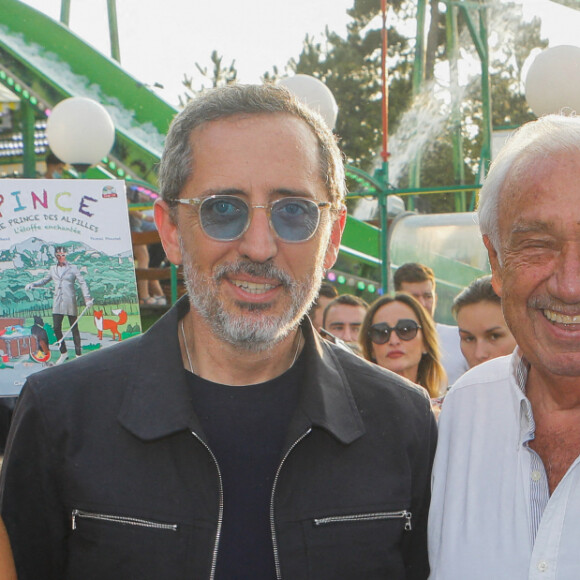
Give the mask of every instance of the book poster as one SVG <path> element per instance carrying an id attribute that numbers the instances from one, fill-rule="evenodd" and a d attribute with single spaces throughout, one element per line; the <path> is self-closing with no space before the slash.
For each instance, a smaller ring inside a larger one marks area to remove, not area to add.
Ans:
<path id="1" fill-rule="evenodd" d="M 141 329 L 125 188 L 124 181 L 102 180 L 0 179 L 0 396 L 18 395 L 27 376 L 48 366 L 61 364 L 99 349 L 107 347 L 138 333 Z"/>

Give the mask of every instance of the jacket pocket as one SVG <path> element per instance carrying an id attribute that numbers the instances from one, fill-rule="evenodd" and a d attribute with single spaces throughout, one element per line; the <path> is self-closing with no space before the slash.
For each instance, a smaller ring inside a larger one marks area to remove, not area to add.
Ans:
<path id="1" fill-rule="evenodd" d="M 215 526 L 201 521 L 185 523 L 176 521 L 171 517 L 151 517 L 128 513 L 112 513 L 98 509 L 91 510 L 71 509 L 71 530 L 68 537 L 68 559 L 66 580 L 126 580 L 133 577 L 142 580 L 158 580 L 164 578 L 200 578 L 209 577 L 209 560 L 215 535 Z"/>
<path id="2" fill-rule="evenodd" d="M 84 520 L 106 522 L 122 525 L 126 525 L 157 530 L 164 530 L 178 532 L 178 524 L 163 523 L 156 521 L 132 517 L 119 516 L 115 515 L 91 512 L 77 509 L 72 509 L 72 522 L 71 526 L 73 530 L 76 530 L 78 520 Z"/>
<path id="3" fill-rule="evenodd" d="M 319 526 L 353 522 L 365 522 L 383 520 L 405 520 L 404 529 L 411 532 L 412 526 L 411 522 L 412 516 L 411 512 L 404 510 L 399 511 L 377 512 L 338 516 L 333 516 L 318 518 L 314 518 L 314 525 Z"/>
<path id="4" fill-rule="evenodd" d="M 309 521 L 303 521 L 303 531 L 305 539 L 310 579 L 323 580 L 351 580 L 355 578 L 363 578 L 367 580 L 377 580 L 387 578 L 391 580 L 403 580 L 405 576 L 405 567 L 401 547 L 402 539 L 412 532 L 412 513 L 405 509 L 389 511 L 382 510 L 315 517 Z"/>

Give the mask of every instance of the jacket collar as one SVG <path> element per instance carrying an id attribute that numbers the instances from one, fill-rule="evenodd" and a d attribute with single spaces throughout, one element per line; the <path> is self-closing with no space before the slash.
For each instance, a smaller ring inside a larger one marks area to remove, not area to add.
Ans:
<path id="1" fill-rule="evenodd" d="M 178 322 L 189 310 L 189 302 L 186 295 L 147 332 L 137 339 L 138 351 L 131 364 L 130 379 L 118 418 L 125 428 L 141 439 L 153 440 L 185 430 L 194 431 L 202 437 L 201 426 L 193 408 L 181 357 L 178 335 Z M 319 427 L 327 431 L 343 443 L 348 444 L 364 434 L 363 422 L 354 400 L 347 377 L 338 361 L 336 348 L 321 340 L 306 317 L 301 325 L 305 338 L 305 347 L 301 356 L 305 357 L 305 372 L 297 411 L 291 422 L 289 437 L 291 438 L 313 426 Z"/>
<path id="2" fill-rule="evenodd" d="M 302 427 L 315 426 L 324 429 L 345 444 L 351 443 L 365 432 L 362 419 L 355 402 L 349 382 L 342 365 L 338 362 L 338 353 L 342 352 L 339 348 L 321 339 L 307 316 L 300 325 L 305 338 L 304 357 L 305 374 L 300 396 L 299 407 L 291 424 L 291 430 L 302 423 Z M 341 356 L 356 357 L 354 354 L 344 353 Z"/>

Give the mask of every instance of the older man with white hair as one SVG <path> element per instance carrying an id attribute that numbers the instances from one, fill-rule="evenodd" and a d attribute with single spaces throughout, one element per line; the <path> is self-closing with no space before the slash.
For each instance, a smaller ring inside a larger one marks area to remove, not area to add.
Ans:
<path id="1" fill-rule="evenodd" d="M 481 192 L 479 211 L 480 226 L 491 263 L 493 287 L 501 298 L 505 318 L 519 346 L 511 356 L 497 358 L 474 368 L 458 381 L 445 400 L 440 420 L 440 436 L 433 476 L 433 492 L 429 524 L 431 576 L 432 580 L 574 580 L 580 577 L 580 296 L 580 118 L 551 115 L 525 125 L 508 142 L 492 166 Z"/>

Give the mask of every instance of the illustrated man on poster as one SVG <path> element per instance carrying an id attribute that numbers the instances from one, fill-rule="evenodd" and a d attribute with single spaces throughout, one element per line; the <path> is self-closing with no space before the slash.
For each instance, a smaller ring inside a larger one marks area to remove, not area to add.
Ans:
<path id="1" fill-rule="evenodd" d="M 60 345 L 60 357 L 55 364 L 60 364 L 68 359 L 67 345 L 63 339 L 62 324 L 64 317 L 67 316 L 72 334 L 76 357 L 81 356 L 82 352 L 80 332 L 77 325 L 78 311 L 75 288 L 75 282 L 79 284 L 87 307 L 91 307 L 93 303 L 87 283 L 77 267 L 67 262 L 67 250 L 63 245 L 55 248 L 56 265 L 51 266 L 47 274 L 40 280 L 27 284 L 24 289 L 28 290 L 44 286 L 51 281 L 54 283 L 53 312 L 53 323 L 55 335 Z"/>

